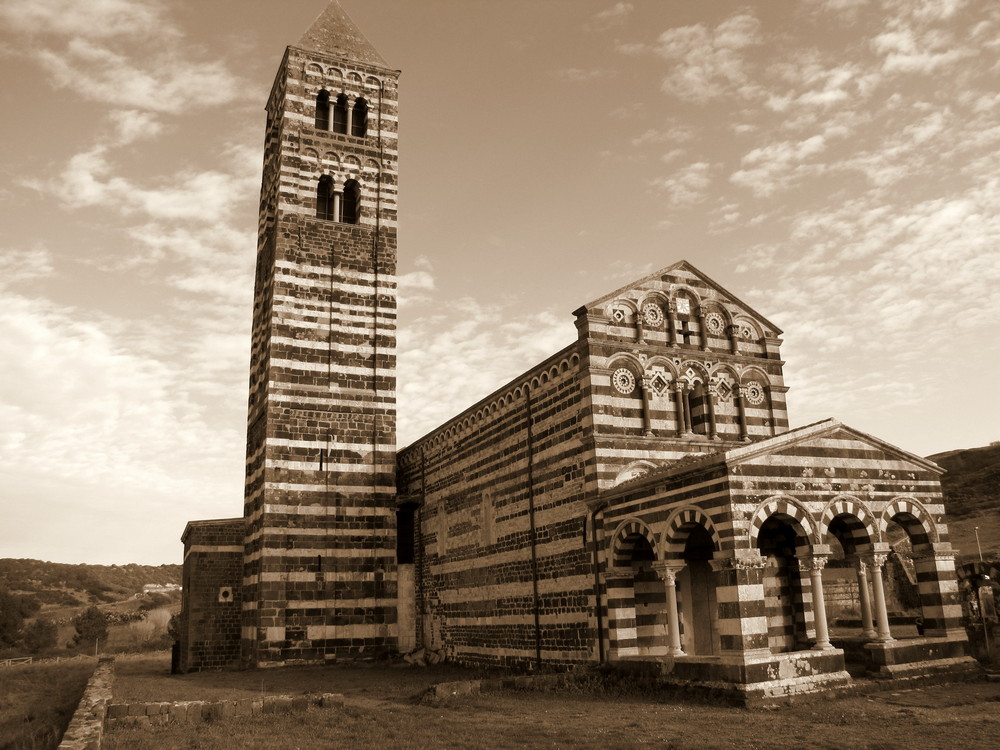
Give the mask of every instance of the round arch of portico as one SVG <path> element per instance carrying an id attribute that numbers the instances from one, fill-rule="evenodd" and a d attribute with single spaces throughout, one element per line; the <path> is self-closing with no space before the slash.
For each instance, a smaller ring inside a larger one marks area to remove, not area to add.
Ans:
<path id="1" fill-rule="evenodd" d="M 899 496 L 892 499 L 884 509 L 878 521 L 880 533 L 884 539 L 889 524 L 899 515 L 902 519 L 894 521 L 905 529 L 913 544 L 914 548 L 923 544 L 933 544 L 939 542 L 939 534 L 937 526 L 932 516 L 920 502 L 911 496 Z"/>
<path id="2" fill-rule="evenodd" d="M 848 516 L 852 518 L 854 523 L 849 524 L 849 530 L 856 547 L 866 548 L 882 539 L 878 516 L 860 499 L 850 495 L 843 494 L 837 496 L 827 504 L 820 517 L 817 533 L 817 539 L 821 542 L 829 533 L 829 527 L 835 518 L 843 516 Z"/>
<path id="3" fill-rule="evenodd" d="M 683 557 L 690 530 L 684 527 L 694 524 L 702 527 L 710 534 L 716 550 L 721 549 L 721 543 L 717 529 L 707 514 L 702 510 L 694 506 L 685 506 L 674 511 L 668 518 L 661 536 L 660 558 L 664 560 L 673 559 L 679 559 Z"/>
<path id="4" fill-rule="evenodd" d="M 655 535 L 649 526 L 639 518 L 631 517 L 621 522 L 613 534 L 610 549 L 610 557 L 611 567 L 620 568 L 628 567 L 630 563 L 632 547 L 625 545 L 625 540 L 629 537 L 636 535 L 646 539 L 656 556 L 658 549 Z"/>
<path id="5" fill-rule="evenodd" d="M 817 526 L 813 517 L 797 499 L 786 495 L 771 496 L 761 503 L 752 516 L 748 536 L 751 548 L 757 548 L 760 529 L 771 516 L 783 516 L 790 519 L 800 529 L 806 545 L 810 547 L 818 543 Z"/>
<path id="6" fill-rule="evenodd" d="M 637 478 L 657 468 L 657 465 L 651 461 L 644 459 L 640 459 L 629 464 L 623 468 L 617 473 L 613 486 L 616 487 L 626 481 Z"/>

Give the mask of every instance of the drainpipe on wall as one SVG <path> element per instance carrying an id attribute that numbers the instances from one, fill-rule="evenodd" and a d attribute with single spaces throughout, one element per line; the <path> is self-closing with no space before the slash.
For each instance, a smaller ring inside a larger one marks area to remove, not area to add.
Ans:
<path id="1" fill-rule="evenodd" d="M 605 659 L 604 644 L 604 629 L 600 591 L 599 559 L 597 529 L 597 515 L 603 507 L 599 506 L 593 509 L 590 516 L 591 526 L 592 562 L 595 603 L 595 612 L 597 628 L 597 638 L 599 657 L 599 663 L 604 663 Z"/>
<path id="2" fill-rule="evenodd" d="M 535 519 L 535 506 L 533 464 L 533 442 L 531 396 L 530 385 L 526 384 L 524 388 L 526 402 L 525 403 L 527 442 L 527 471 L 529 518 L 531 553 L 533 605 L 534 613 L 535 651 L 536 669 L 540 669 L 542 661 L 541 653 L 540 604 L 538 585 L 537 534 Z"/>

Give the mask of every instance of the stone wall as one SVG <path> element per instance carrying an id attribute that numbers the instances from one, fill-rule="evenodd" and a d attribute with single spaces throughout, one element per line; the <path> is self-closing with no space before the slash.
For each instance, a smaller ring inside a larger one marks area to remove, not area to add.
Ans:
<path id="1" fill-rule="evenodd" d="M 253 716 L 304 712 L 310 707 L 343 707 L 344 699 L 341 694 L 325 693 L 320 695 L 282 696 L 266 696 L 256 699 L 208 701 L 153 702 L 125 704 L 111 704 L 107 706 L 105 726 L 109 729 L 128 726 L 161 726 L 171 724 L 197 725 L 203 722 Z"/>
<path id="2" fill-rule="evenodd" d="M 111 700 L 114 662 L 112 658 L 101 658 L 88 682 L 82 697 L 59 746 L 60 750 L 100 750 L 107 706 Z"/>
<path id="3" fill-rule="evenodd" d="M 179 670 L 183 672 L 238 666 L 240 659 L 240 647 L 244 524 L 243 518 L 189 522 L 182 539 L 185 545 L 183 574 L 182 607 L 180 615 Z"/>

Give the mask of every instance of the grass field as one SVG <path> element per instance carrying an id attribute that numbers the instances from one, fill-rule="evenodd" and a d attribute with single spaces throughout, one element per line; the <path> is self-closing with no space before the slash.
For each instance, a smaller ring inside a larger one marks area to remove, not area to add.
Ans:
<path id="1" fill-rule="evenodd" d="M 804 704 L 771 711 L 732 708 L 619 686 L 611 694 L 577 688 L 543 692 L 505 692 L 461 698 L 439 705 L 417 703 L 413 698 L 432 683 L 469 677 L 468 671 L 442 667 L 426 669 L 352 665 L 193 675 L 170 677 L 162 674 L 162 662 L 135 657 L 118 662 L 115 700 L 215 699 L 258 694 L 263 680 L 266 693 L 341 692 L 347 697 L 344 709 L 310 709 L 309 713 L 246 718 L 192 726 L 114 729 L 105 736 L 104 750 L 194 748 L 201 750 L 240 748 L 287 750 L 337 747 L 406 750 L 412 748 L 589 748 L 607 750 L 618 748 L 814 748 L 880 750 L 891 748 L 1000 748 L 1000 683 L 957 684 Z"/>
<path id="2" fill-rule="evenodd" d="M 75 660 L 56 663 L 44 663 L 0 668 L 0 750 L 42 750 L 56 747 L 76 708 L 95 665 L 93 660 Z"/>

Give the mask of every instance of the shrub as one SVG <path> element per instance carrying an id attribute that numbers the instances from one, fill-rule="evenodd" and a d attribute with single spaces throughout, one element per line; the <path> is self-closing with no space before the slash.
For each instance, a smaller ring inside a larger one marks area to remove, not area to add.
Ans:
<path id="1" fill-rule="evenodd" d="M 33 653 L 37 653 L 54 647 L 57 641 L 58 629 L 56 624 L 46 618 L 39 618 L 24 628 L 21 639 L 23 646 Z"/>
<path id="2" fill-rule="evenodd" d="M 106 618 L 103 612 L 95 606 L 91 606 L 75 618 L 74 625 L 76 632 L 74 639 L 74 644 L 80 646 L 89 646 L 98 641 L 106 641 L 108 632 Z"/>

